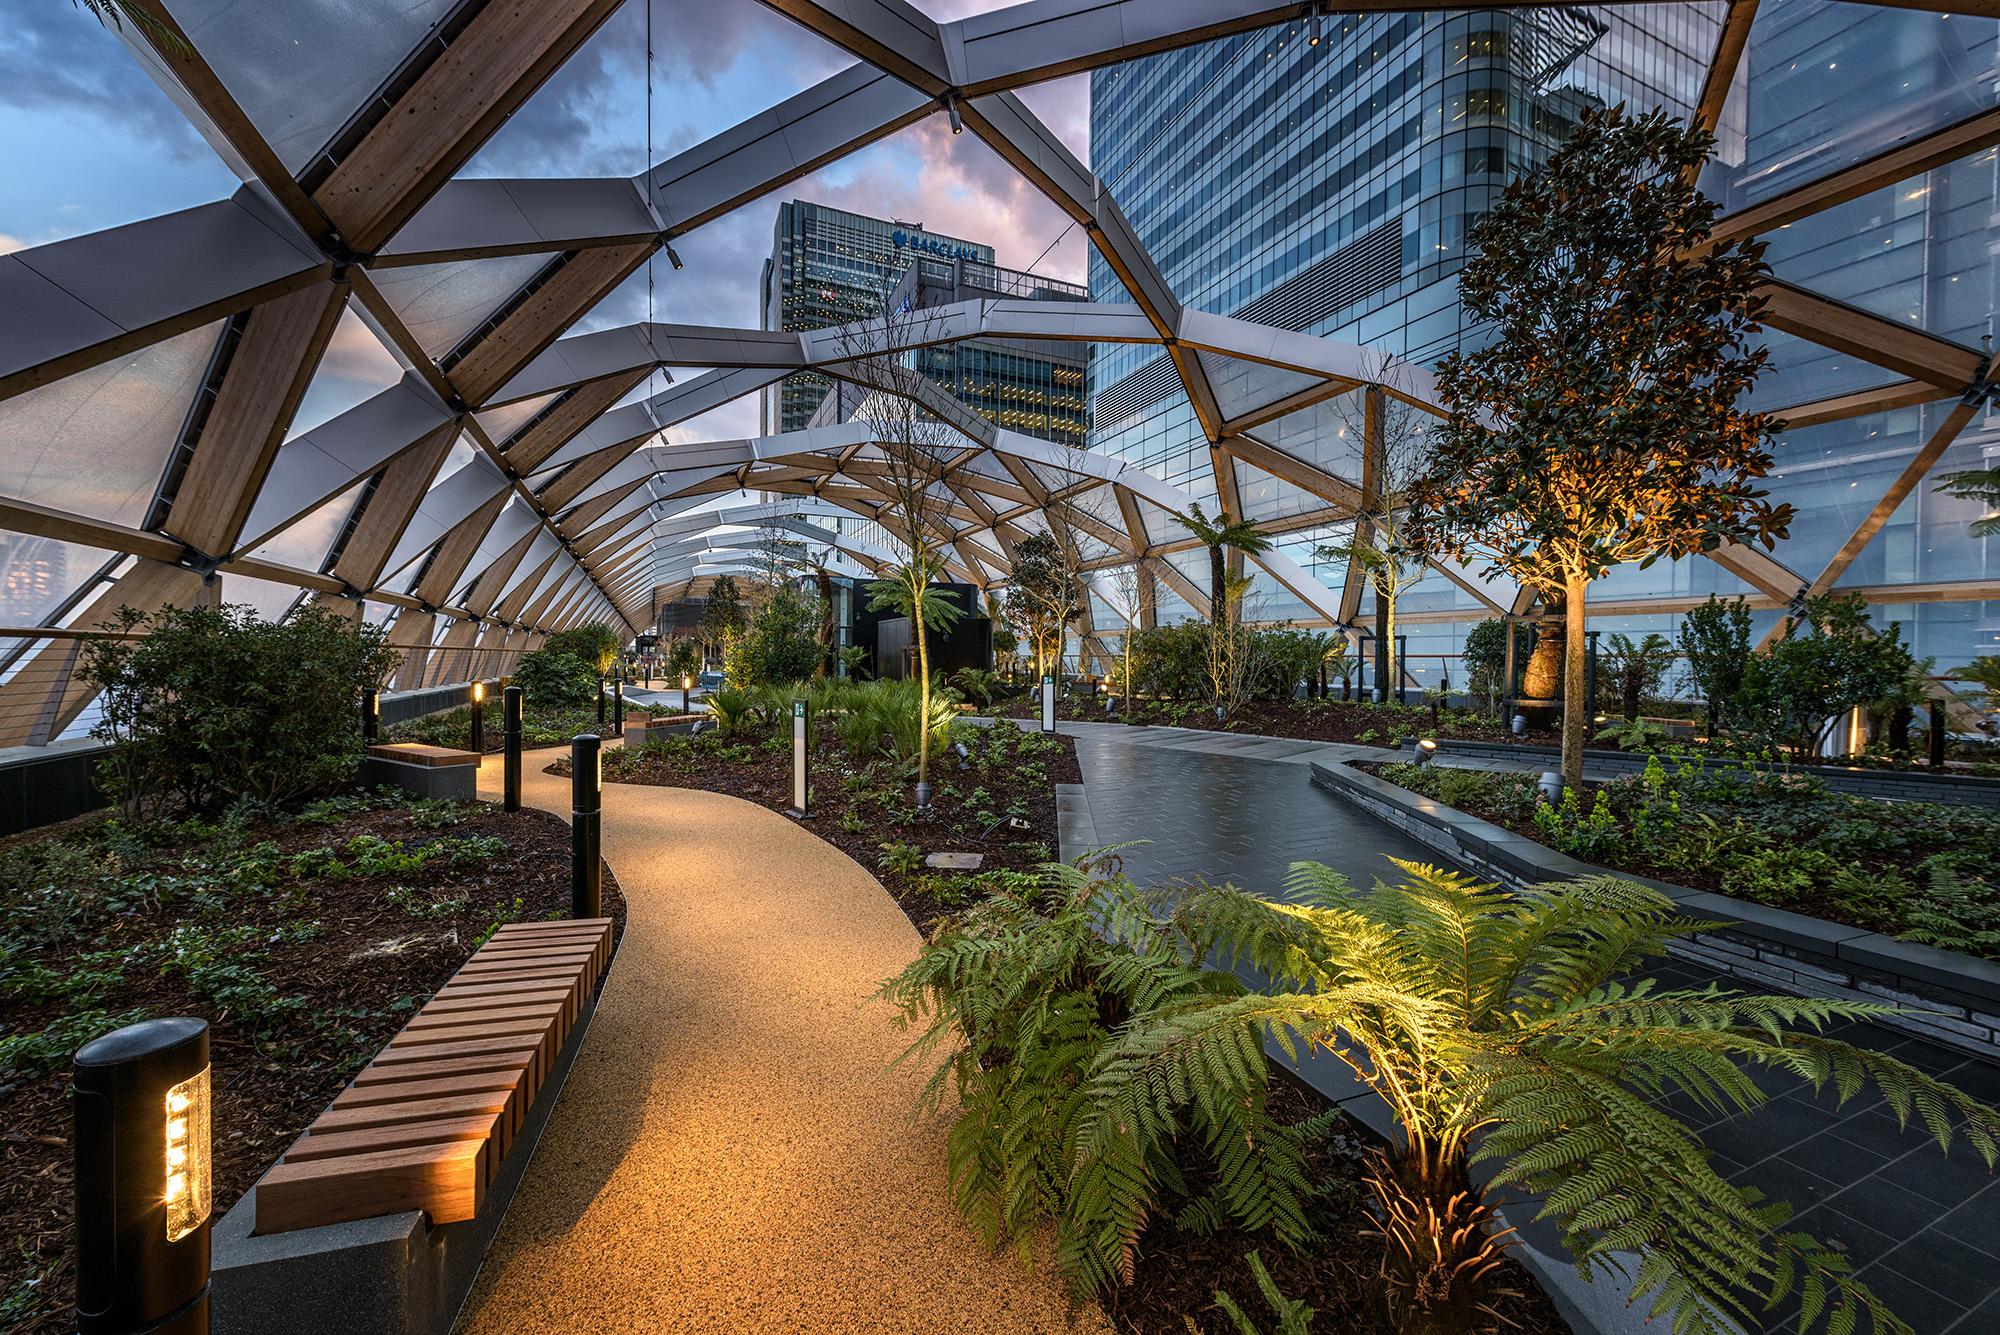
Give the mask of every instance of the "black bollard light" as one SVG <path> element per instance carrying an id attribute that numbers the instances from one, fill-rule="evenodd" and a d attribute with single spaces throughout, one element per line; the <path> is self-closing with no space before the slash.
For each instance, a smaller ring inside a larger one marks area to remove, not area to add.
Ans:
<path id="1" fill-rule="evenodd" d="M 471 709 L 469 749 L 476 754 L 484 754 L 485 735 L 483 702 L 485 689 L 483 682 L 474 682 L 471 687 Z"/>
<path id="2" fill-rule="evenodd" d="M 1407 704 L 1407 636 L 1398 633 L 1395 637 L 1396 653 L 1396 683 L 1395 687 L 1398 704 Z"/>
<path id="3" fill-rule="evenodd" d="M 373 745 L 378 739 L 380 709 L 379 692 L 376 688 L 363 689 L 360 708 L 362 734 L 365 745 Z"/>
<path id="4" fill-rule="evenodd" d="M 682 674 L 681 685 L 683 700 L 683 715 L 687 714 L 691 711 L 690 698 L 690 692 L 694 681 L 690 674 Z"/>
<path id="5" fill-rule="evenodd" d="M 212 1201 L 209 1025 L 199 1018 L 173 1017 L 136 1023 L 91 1041 L 75 1054 L 73 1069 L 77 1332 L 81 1335 L 205 1335 L 209 1329 L 210 1219 Z"/>
<path id="6" fill-rule="evenodd" d="M 1930 704 L 1930 717 L 1928 743 L 1929 764 L 1932 769 L 1941 769 L 1945 767 L 1946 759 L 1947 729 L 1946 707 L 1944 701 L 1934 700 Z"/>
<path id="7" fill-rule="evenodd" d="M 518 812 L 521 808 L 521 772 L 523 687 L 509 686 L 503 690 L 503 811 Z"/>
<path id="8" fill-rule="evenodd" d="M 572 824 L 573 842 L 572 891 L 572 916 L 575 920 L 601 917 L 601 822 L 602 778 L 601 737 L 585 734 L 574 738 L 572 744 Z"/>
<path id="9" fill-rule="evenodd" d="M 613 708 L 614 712 L 613 723 L 614 732 L 622 737 L 624 725 L 624 716 L 623 681 L 621 673 L 613 682 Z"/>

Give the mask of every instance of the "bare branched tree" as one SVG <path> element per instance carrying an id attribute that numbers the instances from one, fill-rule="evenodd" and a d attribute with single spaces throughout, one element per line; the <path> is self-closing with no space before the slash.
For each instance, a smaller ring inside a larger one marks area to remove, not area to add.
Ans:
<path id="1" fill-rule="evenodd" d="M 1361 442 L 1363 461 L 1361 498 L 1350 539 L 1317 548 L 1320 559 L 1348 563 L 1351 578 L 1361 578 L 1377 598 L 1379 635 L 1385 668 L 1377 683 L 1383 699 L 1389 698 L 1404 669 L 1396 654 L 1396 620 L 1399 601 L 1426 578 L 1430 558 L 1413 521 L 1416 486 L 1427 470 L 1431 454 L 1430 434 L 1437 419 L 1394 392 L 1411 390 L 1409 365 L 1385 352 L 1367 354 L 1363 365 L 1371 387 L 1333 401 L 1345 435 Z"/>
<path id="2" fill-rule="evenodd" d="M 1142 558 L 1111 568 L 1102 577 L 1112 596 L 1111 603 L 1123 626 L 1120 647 L 1120 665 L 1121 711 L 1129 717 L 1132 706 L 1134 667 L 1134 641 L 1138 632 L 1144 628 L 1144 607 L 1148 594 L 1147 585 L 1154 576 L 1151 558 Z"/>
<path id="3" fill-rule="evenodd" d="M 927 809 L 931 793 L 928 771 L 932 724 L 932 691 L 928 631 L 947 631 L 963 612 L 937 586 L 947 571 L 946 549 L 953 538 L 953 500 L 946 481 L 952 463 L 971 445 L 964 432 L 928 409 L 922 400 L 939 397 L 917 365 L 943 333 L 942 322 L 933 312 L 891 306 L 885 301 L 880 317 L 844 326 L 838 342 L 844 360 L 839 372 L 865 391 L 852 419 L 866 424 L 877 444 L 861 452 L 843 471 L 883 497 L 875 517 L 899 549 L 899 563 L 889 575 L 870 586 L 871 608 L 893 608 L 910 619 L 918 679 L 920 714 L 916 806 Z"/>

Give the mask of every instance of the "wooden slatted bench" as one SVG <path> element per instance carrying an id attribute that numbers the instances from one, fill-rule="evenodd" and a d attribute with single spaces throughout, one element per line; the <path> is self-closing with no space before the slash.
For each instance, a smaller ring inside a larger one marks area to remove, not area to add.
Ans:
<path id="1" fill-rule="evenodd" d="M 365 787 L 393 786 L 423 797 L 472 800 L 476 793 L 476 781 L 481 755 L 477 752 L 410 742 L 372 744 L 368 746 L 361 779 Z"/>
<path id="2" fill-rule="evenodd" d="M 434 1224 L 471 1220 L 611 957 L 612 920 L 603 918 L 503 925 L 360 1073 L 256 1185 L 255 1229 L 261 1235 L 422 1209 Z"/>

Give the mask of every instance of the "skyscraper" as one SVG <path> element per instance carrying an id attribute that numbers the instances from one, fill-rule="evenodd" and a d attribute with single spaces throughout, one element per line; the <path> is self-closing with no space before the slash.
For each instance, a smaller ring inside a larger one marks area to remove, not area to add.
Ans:
<path id="1" fill-rule="evenodd" d="M 1623 103 L 1687 113 L 1697 99 L 1724 8 L 1717 3 L 1454 13 L 1381 13 L 1324 19 L 1317 45 L 1305 20 L 1096 70 L 1091 77 L 1091 161 L 1181 300 L 1196 308 L 1362 343 L 1387 352 L 1430 362 L 1468 337 L 1455 292 L 1466 232 L 1515 172 L 1534 166 L 1588 105 Z M 1214 496 L 1208 447 L 1166 355 L 1151 346 L 1095 345 L 1090 356 L 1091 446 L 1141 464 L 1206 501 Z M 1245 512 L 1277 534 L 1281 549 L 1312 568 L 1314 549 L 1346 531 L 1324 520 L 1326 502 L 1254 469 L 1238 466 Z M 1344 404 L 1307 407 L 1256 429 L 1270 444 L 1313 451 L 1328 470 L 1350 475 L 1359 452 L 1341 445 Z M 1455 652 L 1466 626 L 1490 610 L 1457 581 L 1434 575 L 1404 600 L 1407 611 L 1465 611 L 1466 623 L 1412 626 L 1412 652 Z M 1269 580 L 1253 590 L 1261 616 L 1309 618 L 1306 605 Z M 1093 254 L 1089 286 L 1094 300 L 1124 300 L 1110 267 Z M 1320 571 L 1323 583 L 1340 588 L 1345 571 Z"/>
<path id="2" fill-rule="evenodd" d="M 879 315 L 887 294 L 919 255 L 962 259 L 991 266 L 996 258 L 991 246 L 925 231 L 922 224 L 872 218 L 804 201 L 782 201 L 775 220 L 772 253 L 763 267 L 761 285 L 762 328 L 797 332 Z M 763 394 L 762 431 L 767 435 L 804 428 L 833 382 L 820 374 L 807 372 L 791 376 Z"/>

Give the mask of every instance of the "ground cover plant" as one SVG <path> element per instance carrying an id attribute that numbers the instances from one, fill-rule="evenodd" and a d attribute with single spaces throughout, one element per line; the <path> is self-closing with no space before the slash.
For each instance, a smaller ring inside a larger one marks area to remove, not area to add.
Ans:
<path id="1" fill-rule="evenodd" d="M 1101 1092 L 1129 1033 L 1157 1017 L 1226 1008 L 1253 996 L 1234 974 L 1211 967 L 1222 941 L 1210 925 L 1139 889 L 1115 870 L 1115 855 L 1080 866 L 1053 865 L 997 878 L 992 895 L 940 925 L 918 958 L 881 989 L 916 1038 L 904 1059 L 930 1072 L 921 1107 L 933 1113 L 957 1105 L 948 1143 L 953 1200 L 988 1246 L 1014 1246 L 1025 1258 L 1036 1233 L 1053 1230 L 1056 1264 L 1079 1299 L 1098 1298 L 1123 1331 L 1262 1329 L 1266 1308 L 1283 1315 L 1280 1330 L 1373 1331 L 1395 1329 L 1380 1301 L 1379 1244 L 1370 1244 L 1365 1182 L 1376 1152 L 1340 1112 L 1268 1065 L 1250 1024 L 1240 1025 L 1203 1068 L 1176 1074 L 1161 1091 L 1162 1107 L 1129 1118 Z M 1496 1317 L 1528 1332 L 1564 1329 L 1525 1276 L 1500 1259 Z M 1256 1324 L 1239 1328 L 1232 1306 Z"/>
<path id="2" fill-rule="evenodd" d="M 1986 808 L 1878 800 L 1834 792 L 1812 777 L 1769 767 L 1679 753 L 1651 758 L 1645 771 L 1582 790 L 1567 789 L 1557 805 L 1538 800 L 1533 775 L 1488 773 L 1403 763 L 1378 768 L 1383 778 L 1592 863 L 1821 917 L 1931 945 L 2000 960 L 2000 813 Z"/>
<path id="3" fill-rule="evenodd" d="M 76 1047 L 125 1023 L 163 1015 L 198 1015 L 211 1021 L 215 1081 L 215 1213 L 220 1216 L 499 923 L 568 915 L 570 839 L 561 819 L 533 809 L 509 816 L 486 804 L 417 800 L 386 793 L 325 798 L 288 814 L 245 804 L 216 819 L 133 823 L 94 816 L 0 844 L 0 1190 L 5 1249 L 0 1265 L 0 1328 L 45 1333 L 73 1330 L 69 1063 Z M 607 870 L 605 903 L 622 924 L 623 903 Z"/>
<path id="4" fill-rule="evenodd" d="M 914 683 L 825 681 L 747 691 L 725 688 L 708 697 L 713 725 L 694 736 L 651 737 L 641 746 L 603 752 L 604 780 L 692 788 L 738 796 L 778 810 L 789 810 L 792 798 L 790 702 L 801 697 L 812 702 L 811 761 L 813 818 L 805 827 L 876 873 L 920 930 L 927 931 L 940 916 L 986 895 L 992 872 L 1037 865 L 1054 856 L 1058 848 L 1054 784 L 1081 782 L 1072 739 L 1021 730 L 1010 723 L 983 728 L 963 721 L 952 689 L 934 688 L 929 727 L 933 791 L 928 812 L 918 812 L 911 791 L 917 751 L 919 696 Z M 927 868 L 928 853 L 977 853 L 983 860 L 977 873 Z M 547 766 L 550 773 L 567 774 L 567 756 Z"/>

